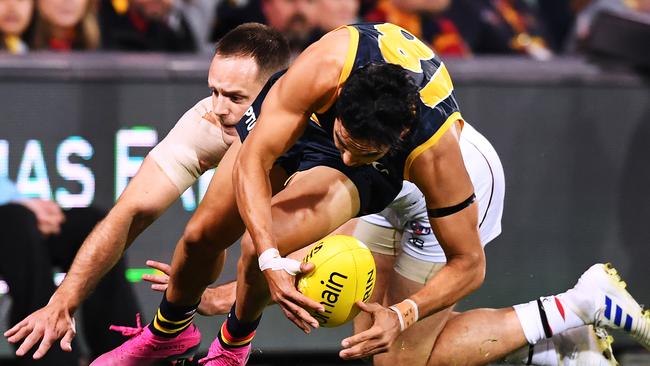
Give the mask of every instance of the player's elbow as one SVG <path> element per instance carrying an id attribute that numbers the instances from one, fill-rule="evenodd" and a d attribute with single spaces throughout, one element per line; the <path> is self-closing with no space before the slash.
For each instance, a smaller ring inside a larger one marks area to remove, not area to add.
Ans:
<path id="1" fill-rule="evenodd" d="M 457 270 L 457 273 L 461 274 L 463 284 L 466 294 L 468 294 L 476 290 L 483 284 L 485 277 L 485 270 L 486 266 L 485 257 L 483 251 L 474 251 L 455 255 L 448 257 L 448 265 L 450 265 Z"/>
<path id="2" fill-rule="evenodd" d="M 140 232 L 146 228 L 158 218 L 164 211 L 165 207 L 160 205 L 156 200 L 139 200 L 134 204 L 129 206 L 127 215 L 132 218 L 132 228 Z"/>
<path id="3" fill-rule="evenodd" d="M 467 254 L 465 259 L 468 276 L 468 281 L 467 288 L 472 292 L 476 290 L 481 287 L 483 283 L 485 278 L 486 266 L 485 256 L 483 251 L 475 252 Z"/>
<path id="4" fill-rule="evenodd" d="M 157 211 L 145 205 L 121 200 L 111 209 L 105 219 L 112 226 L 121 226 L 128 227 L 130 231 L 135 231 L 140 232 L 154 221 L 158 215 Z"/>

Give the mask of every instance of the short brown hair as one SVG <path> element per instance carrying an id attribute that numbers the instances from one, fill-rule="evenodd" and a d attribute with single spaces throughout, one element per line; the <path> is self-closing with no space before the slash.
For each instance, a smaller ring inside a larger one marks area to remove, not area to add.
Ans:
<path id="1" fill-rule="evenodd" d="M 259 76 L 267 78 L 272 74 L 288 67 L 290 58 L 290 51 L 288 43 L 280 32 L 268 26 L 258 23 L 244 23 L 235 28 L 222 37 L 216 45 L 215 54 L 226 57 L 237 56 L 250 56 L 255 60 L 259 68 Z"/>

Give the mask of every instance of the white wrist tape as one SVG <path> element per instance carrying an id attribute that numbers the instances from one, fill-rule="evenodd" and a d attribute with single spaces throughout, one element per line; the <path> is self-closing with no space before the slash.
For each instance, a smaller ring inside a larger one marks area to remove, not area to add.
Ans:
<path id="1" fill-rule="evenodd" d="M 399 303 L 389 307 L 389 309 L 393 310 L 398 316 L 400 324 L 401 331 L 403 331 L 410 326 L 417 322 L 419 318 L 419 313 L 417 304 L 413 300 L 409 299 L 405 299 L 405 300 Z"/>
<path id="2" fill-rule="evenodd" d="M 299 261 L 288 258 L 284 258 L 280 256 L 279 251 L 275 248 L 270 248 L 266 250 L 259 256 L 258 261 L 261 272 L 268 269 L 275 271 L 279 270 L 283 270 L 290 274 L 294 276 L 300 273 L 300 266 L 301 262 Z"/>

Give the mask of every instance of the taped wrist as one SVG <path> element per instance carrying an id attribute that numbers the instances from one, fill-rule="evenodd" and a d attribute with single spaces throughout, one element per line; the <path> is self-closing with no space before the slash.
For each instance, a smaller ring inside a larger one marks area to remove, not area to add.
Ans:
<path id="1" fill-rule="evenodd" d="M 414 324 L 418 321 L 419 317 L 418 307 L 416 303 L 410 299 L 405 299 L 405 300 L 397 304 L 391 306 L 388 308 L 397 313 L 400 323 L 401 332 L 410 326 Z"/>
<path id="2" fill-rule="evenodd" d="M 270 248 L 261 253 L 258 258 L 258 262 L 260 270 L 263 271 L 270 269 L 274 271 L 283 270 L 290 274 L 294 276 L 300 273 L 300 261 L 294 260 L 289 258 L 285 258 L 281 257 L 279 251 L 275 248 Z"/>

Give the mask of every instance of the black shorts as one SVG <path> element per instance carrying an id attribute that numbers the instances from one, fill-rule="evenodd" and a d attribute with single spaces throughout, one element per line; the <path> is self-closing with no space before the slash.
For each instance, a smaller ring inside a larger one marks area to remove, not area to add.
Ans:
<path id="1" fill-rule="evenodd" d="M 402 179 L 391 178 L 370 165 L 355 167 L 346 166 L 343 162 L 340 154 L 331 137 L 321 128 L 311 120 L 303 135 L 290 150 L 276 160 L 276 165 L 280 165 L 289 176 L 300 171 L 305 171 L 318 166 L 326 166 L 338 170 L 351 180 L 358 190 L 360 201 L 360 209 L 359 216 L 380 212 L 393 201 L 401 189 L 402 185 Z M 237 127 L 242 143 L 245 139 L 249 132 L 245 125 L 240 122 Z"/>

